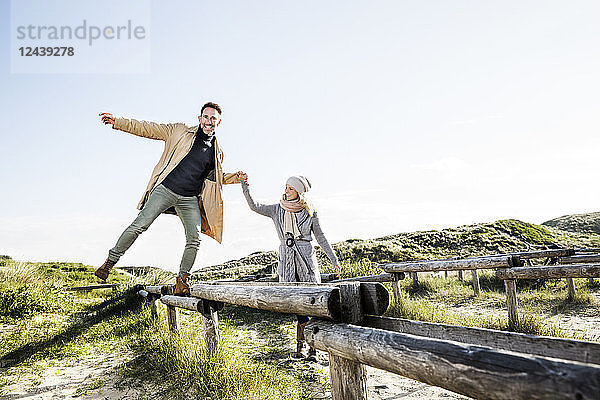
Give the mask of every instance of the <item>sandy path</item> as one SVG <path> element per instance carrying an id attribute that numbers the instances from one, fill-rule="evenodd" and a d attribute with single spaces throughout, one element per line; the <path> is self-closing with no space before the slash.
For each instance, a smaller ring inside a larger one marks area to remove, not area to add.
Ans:
<path id="1" fill-rule="evenodd" d="M 92 357 L 70 362 L 60 361 L 43 361 L 36 364 L 35 369 L 41 370 L 39 374 L 30 373 L 18 375 L 16 382 L 4 388 L 0 398 L 8 400 L 24 399 L 31 400 L 40 400 L 77 399 L 81 400 L 96 399 L 114 400 L 119 399 L 138 399 L 143 392 L 141 387 L 132 388 L 117 386 L 118 376 L 114 369 L 131 358 L 132 354 L 108 354 L 97 357 Z"/>

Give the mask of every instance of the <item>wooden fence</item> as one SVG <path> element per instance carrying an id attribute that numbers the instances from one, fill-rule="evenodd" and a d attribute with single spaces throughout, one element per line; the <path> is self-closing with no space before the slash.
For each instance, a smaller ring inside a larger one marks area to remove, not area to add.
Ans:
<path id="1" fill-rule="evenodd" d="M 328 352 L 333 400 L 367 399 L 365 364 L 472 397 L 483 399 L 600 399 L 600 344 L 573 340 L 541 337 L 489 330 L 419 322 L 402 319 L 380 317 L 389 305 L 389 294 L 380 282 L 354 282 L 322 283 L 321 284 L 257 282 L 223 282 L 201 283 L 191 286 L 191 297 L 172 296 L 173 285 L 146 286 L 138 293 L 149 300 L 152 315 L 157 316 L 156 303 L 158 299 L 166 305 L 169 330 L 177 330 L 177 307 L 200 312 L 203 319 L 205 346 L 210 351 L 219 342 L 218 313 L 225 303 L 285 313 L 294 313 L 313 317 L 305 329 L 306 341 L 315 348 Z"/>
<path id="2" fill-rule="evenodd" d="M 600 278 L 600 254 L 593 254 L 596 249 L 551 249 L 526 252 L 519 252 L 461 259 L 428 260 L 397 263 L 390 263 L 383 265 L 384 271 L 391 274 L 393 278 L 392 287 L 396 301 L 400 301 L 401 297 L 398 274 L 411 273 L 416 281 L 417 272 L 472 270 L 474 294 L 479 295 L 480 289 L 477 269 L 494 269 L 497 277 L 504 280 L 506 295 L 509 329 L 514 329 L 518 323 L 518 306 L 516 294 L 516 279 L 566 279 L 569 299 L 575 297 L 575 287 L 573 278 L 589 278 L 591 284 L 594 278 Z M 546 262 L 552 265 L 532 266 L 529 260 L 546 258 Z"/>

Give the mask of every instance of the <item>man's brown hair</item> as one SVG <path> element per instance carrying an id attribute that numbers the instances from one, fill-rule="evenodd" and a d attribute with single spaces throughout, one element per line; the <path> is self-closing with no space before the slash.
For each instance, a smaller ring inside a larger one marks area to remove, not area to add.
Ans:
<path id="1" fill-rule="evenodd" d="M 201 109 L 201 116 L 205 108 L 211 108 L 216 109 L 220 116 L 222 113 L 221 107 L 217 104 L 213 102 L 208 102 L 204 104 Z"/>

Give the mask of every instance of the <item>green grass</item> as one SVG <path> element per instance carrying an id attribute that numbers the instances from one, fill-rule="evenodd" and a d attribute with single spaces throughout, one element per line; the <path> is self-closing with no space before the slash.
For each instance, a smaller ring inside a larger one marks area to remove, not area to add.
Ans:
<path id="1" fill-rule="evenodd" d="M 43 369 L 49 365 L 67 365 L 80 359 L 95 358 L 104 354 L 133 354 L 133 359 L 118 368 L 117 386 L 141 388 L 145 384 L 153 385 L 152 392 L 140 395 L 147 398 L 274 399 L 305 399 L 311 386 L 322 381 L 322 375 L 304 365 L 294 364 L 287 355 L 291 349 L 291 332 L 295 323 L 292 318 L 270 313 L 250 313 L 251 318 L 244 318 L 245 310 L 228 307 L 220 313 L 221 342 L 216 352 L 208 354 L 204 351 L 201 317 L 198 313 L 180 312 L 180 328 L 177 334 L 170 333 L 166 326 L 166 315 L 161 311 L 157 320 L 151 319 L 147 304 L 143 303 L 134 286 L 136 282 L 163 283 L 172 276 L 153 271 L 147 276 L 137 278 L 118 273 L 110 280 L 122 283 L 118 291 L 66 292 L 65 287 L 95 283 L 93 268 L 76 264 L 48 263 L 19 263 L 8 260 L 7 266 L 0 267 L 0 293 L 5 293 L 8 288 L 17 288 L 17 293 L 28 301 L 7 302 L 0 316 L 6 329 L 1 330 L 0 365 L 5 368 L 0 375 L 0 398 L 7 386 L 19 379 L 25 379 L 33 384 L 40 383 Z M 78 396 L 95 392 L 104 384 L 105 380 L 94 380 L 79 388 Z M 40 306 L 39 300 L 45 298 L 47 302 Z"/>

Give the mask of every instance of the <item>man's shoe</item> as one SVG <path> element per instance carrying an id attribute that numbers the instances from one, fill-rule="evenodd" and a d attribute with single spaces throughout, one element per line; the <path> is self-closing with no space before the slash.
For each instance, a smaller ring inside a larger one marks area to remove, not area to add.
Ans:
<path id="1" fill-rule="evenodd" d="M 99 278 L 105 281 L 109 275 L 110 271 L 114 266 L 117 263 L 108 259 L 107 259 L 102 266 L 98 268 L 95 272 L 95 275 Z"/>
<path id="2" fill-rule="evenodd" d="M 313 348 L 309 346 L 308 354 L 307 355 L 305 359 L 307 361 L 316 362 L 317 360 L 316 356 L 317 354 L 316 349 Z"/>
<path id="3" fill-rule="evenodd" d="M 189 296 L 190 294 L 190 286 L 188 282 L 189 275 L 182 277 L 178 275 L 176 278 L 176 283 L 174 293 L 174 295 L 181 296 Z"/>

